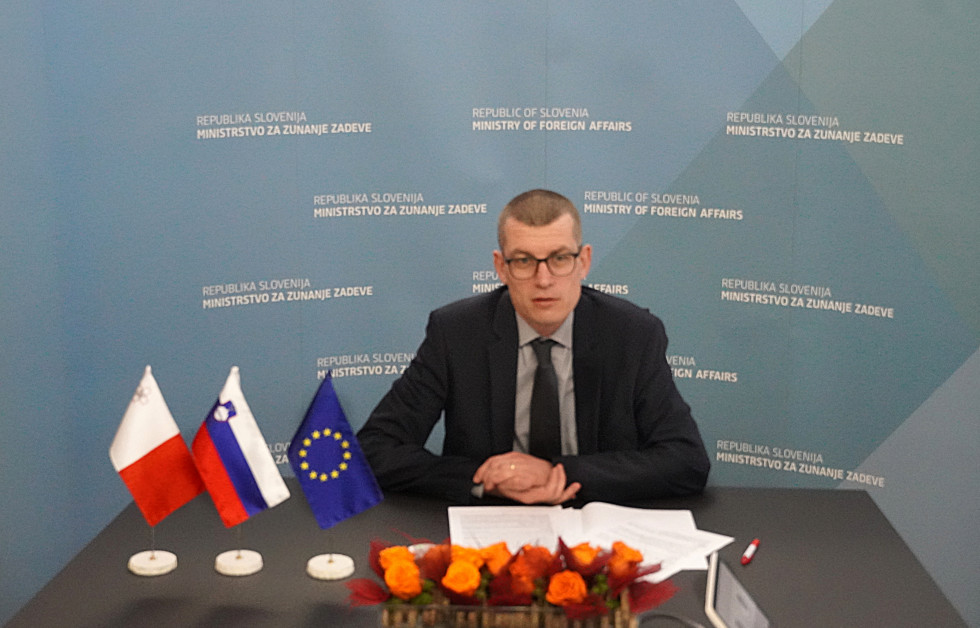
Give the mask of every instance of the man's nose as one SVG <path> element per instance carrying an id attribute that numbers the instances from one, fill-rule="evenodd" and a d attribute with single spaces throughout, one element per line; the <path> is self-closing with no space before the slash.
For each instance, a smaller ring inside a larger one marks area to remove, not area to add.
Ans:
<path id="1" fill-rule="evenodd" d="M 548 267 L 547 260 L 538 260 L 535 272 L 535 281 L 540 284 L 549 284 L 554 280 L 554 276 L 551 272 L 550 268 Z"/>

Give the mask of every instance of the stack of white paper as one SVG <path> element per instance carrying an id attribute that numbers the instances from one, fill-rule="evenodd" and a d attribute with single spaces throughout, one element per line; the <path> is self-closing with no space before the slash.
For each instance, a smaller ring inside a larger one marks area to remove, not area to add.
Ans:
<path id="1" fill-rule="evenodd" d="M 581 509 L 564 508 L 557 506 L 449 507 L 448 512 L 451 543 L 480 549 L 504 540 L 513 553 L 527 543 L 556 549 L 559 536 L 569 547 L 583 542 L 609 549 L 615 541 L 620 541 L 641 552 L 646 565 L 661 563 L 661 569 L 646 578 L 655 582 L 661 581 L 682 570 L 707 570 L 707 556 L 730 543 L 734 538 L 698 529 L 689 510 L 653 510 L 625 507 L 594 501 Z"/>

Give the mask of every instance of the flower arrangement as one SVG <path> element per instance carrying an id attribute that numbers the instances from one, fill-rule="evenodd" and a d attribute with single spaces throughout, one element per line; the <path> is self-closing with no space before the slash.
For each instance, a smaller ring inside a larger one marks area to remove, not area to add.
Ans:
<path id="1" fill-rule="evenodd" d="M 369 561 L 384 586 L 371 579 L 356 579 L 348 584 L 351 605 L 385 604 L 387 610 L 444 605 L 492 610 L 506 607 L 521 607 L 528 613 L 558 613 L 571 620 L 607 617 L 614 614 L 632 616 L 668 600 L 676 590 L 671 582 L 651 583 L 641 577 L 659 570 L 660 565 L 644 566 L 642 553 L 618 541 L 608 550 L 584 543 L 569 547 L 559 538 L 557 552 L 541 546 L 526 545 L 512 553 L 504 542 L 480 549 L 444 544 L 421 543 L 410 546 L 391 545 L 378 541 L 372 542 Z M 531 622 L 514 625 L 546 625 Z"/>

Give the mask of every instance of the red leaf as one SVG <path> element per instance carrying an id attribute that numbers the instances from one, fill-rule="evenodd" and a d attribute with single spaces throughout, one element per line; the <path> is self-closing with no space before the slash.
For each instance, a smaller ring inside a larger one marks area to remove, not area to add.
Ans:
<path id="1" fill-rule="evenodd" d="M 397 529 L 393 529 L 394 532 L 406 539 L 406 545 L 409 545 L 434 543 L 435 542 L 423 537 L 415 537 L 403 531 Z M 448 543 L 448 540 L 445 542 Z"/>
<path id="2" fill-rule="evenodd" d="M 559 552 L 555 552 L 552 556 L 551 560 L 545 575 L 549 578 L 553 575 L 563 570 L 563 565 L 562 556 Z"/>
<path id="3" fill-rule="evenodd" d="M 384 578 L 384 571 L 381 567 L 379 557 L 381 551 L 391 546 L 389 542 L 377 539 L 370 541 L 369 550 L 369 564 L 373 571 L 382 579 Z"/>
<path id="4" fill-rule="evenodd" d="M 452 604 L 462 606 L 479 606 L 480 602 L 476 597 L 457 593 L 440 585 L 440 589 L 449 601 Z"/>
<path id="5" fill-rule="evenodd" d="M 431 548 L 421 557 L 416 559 L 417 566 L 418 564 L 423 579 L 428 579 L 437 582 L 441 581 L 446 572 L 451 561 L 451 547 L 448 543 L 447 544 L 435 545 Z"/>
<path id="6" fill-rule="evenodd" d="M 366 578 L 359 578 L 347 582 L 346 585 L 350 592 L 348 599 L 351 606 L 363 606 L 379 604 L 386 601 L 391 597 L 390 593 L 374 581 Z"/>
<path id="7" fill-rule="evenodd" d="M 507 568 L 503 568 L 489 583 L 489 591 L 488 604 L 495 606 L 523 606 L 532 604 L 533 598 L 531 594 L 521 594 L 513 592 L 513 577 Z"/>
<path id="8" fill-rule="evenodd" d="M 637 567 L 633 569 L 627 574 L 622 577 L 617 577 L 610 575 L 608 581 L 611 597 L 618 597 L 624 589 L 642 577 L 649 574 L 657 572 L 661 569 L 661 563 L 644 567 Z"/>
<path id="9" fill-rule="evenodd" d="M 510 593 L 502 593 L 498 595 L 491 595 L 487 600 L 487 604 L 491 606 L 528 606 L 532 604 L 533 600 L 532 594 L 522 595 Z"/>
<path id="10" fill-rule="evenodd" d="M 590 594 L 580 604 L 569 604 L 562 607 L 565 614 L 569 619 L 583 619 L 605 615 L 608 611 L 605 601 L 601 596 L 594 594 Z"/>
<path id="11" fill-rule="evenodd" d="M 636 582 L 629 586 L 630 596 L 630 608 L 633 613 L 638 614 L 650 609 L 655 608 L 671 598 L 678 590 L 676 586 L 669 579 L 659 583 L 653 583 L 645 581 Z"/>

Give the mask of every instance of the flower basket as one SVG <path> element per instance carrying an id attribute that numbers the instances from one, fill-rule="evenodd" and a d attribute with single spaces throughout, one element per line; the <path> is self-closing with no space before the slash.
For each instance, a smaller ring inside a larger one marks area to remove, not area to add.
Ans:
<path id="1" fill-rule="evenodd" d="M 669 580 L 657 583 L 648 582 L 643 577 L 658 570 L 660 565 L 641 566 L 641 553 L 617 541 L 609 551 L 584 543 L 568 548 L 559 538 L 557 551 L 527 544 L 512 554 L 503 542 L 477 549 L 445 544 L 419 543 L 406 547 L 373 542 L 370 556 L 371 566 L 384 584 L 362 578 L 348 582 L 351 605 L 380 605 L 379 623 L 382 628 L 637 628 L 637 615 L 669 599 L 676 590 Z"/>
<path id="2" fill-rule="evenodd" d="M 637 628 L 637 617 L 629 610 L 628 594 L 624 594 L 621 605 L 605 615 L 571 619 L 561 608 L 550 606 L 476 606 L 445 604 L 383 606 L 379 625 L 383 628 Z"/>

